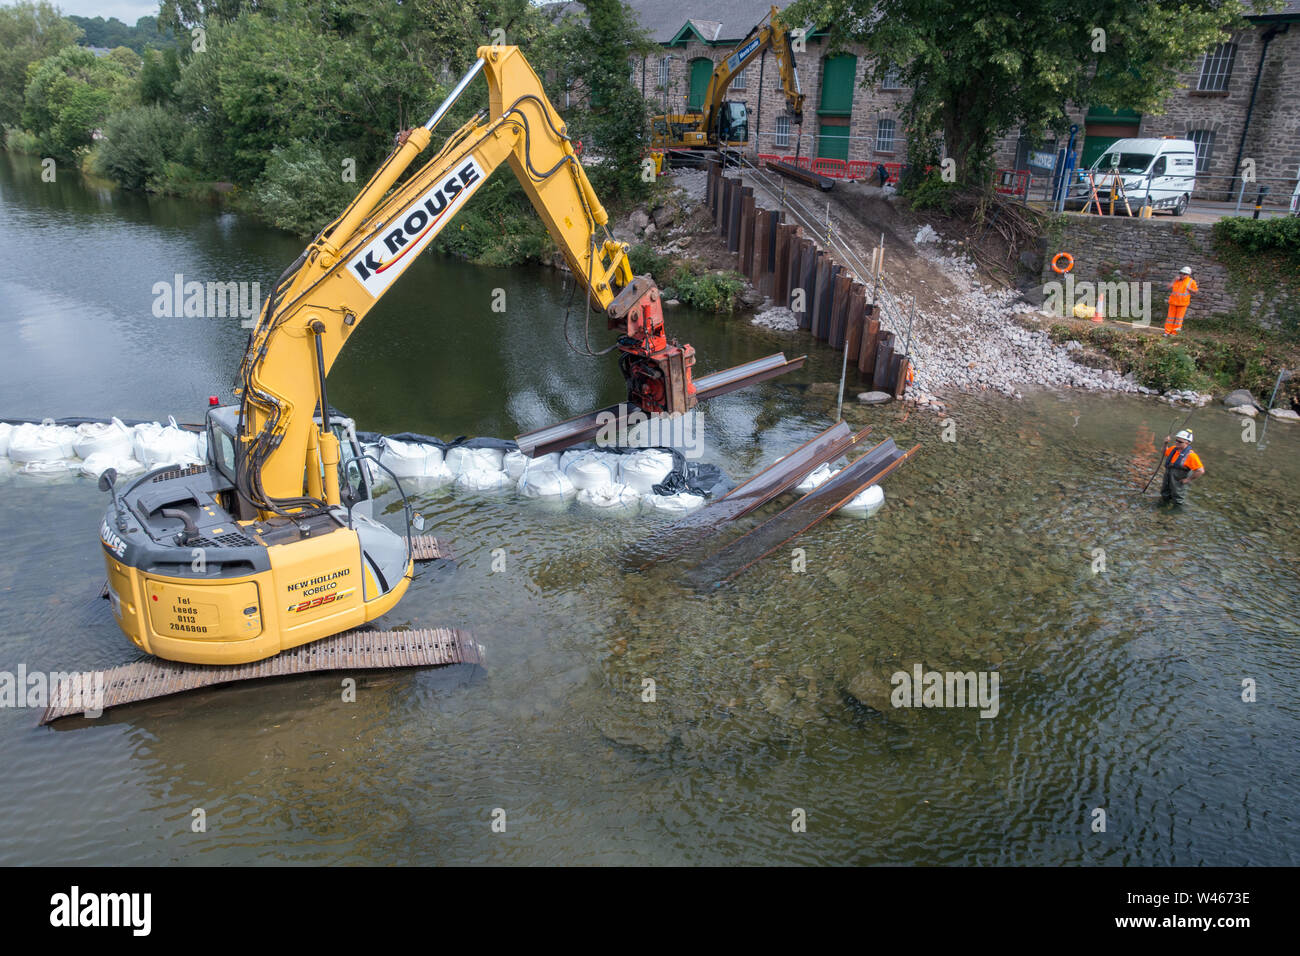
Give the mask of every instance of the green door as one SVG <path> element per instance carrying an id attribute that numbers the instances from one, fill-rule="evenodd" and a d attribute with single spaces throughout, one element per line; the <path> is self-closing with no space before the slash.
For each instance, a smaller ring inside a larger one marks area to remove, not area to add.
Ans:
<path id="1" fill-rule="evenodd" d="M 689 110 L 697 112 L 702 110 L 707 88 L 715 66 L 712 61 L 706 58 L 698 58 L 691 61 L 690 66 L 690 89 L 688 105 Z"/>
<path id="2" fill-rule="evenodd" d="M 849 116 L 852 111 L 854 88 L 856 77 L 856 56 L 847 54 L 839 56 L 827 57 L 823 60 L 823 72 L 820 101 L 818 113 L 824 115 Z"/>
<path id="3" fill-rule="evenodd" d="M 833 158 L 847 161 L 848 157 L 849 141 L 848 137 L 850 127 L 846 125 L 832 125 L 825 123 L 820 123 L 819 130 L 817 157 L 822 158 Z"/>

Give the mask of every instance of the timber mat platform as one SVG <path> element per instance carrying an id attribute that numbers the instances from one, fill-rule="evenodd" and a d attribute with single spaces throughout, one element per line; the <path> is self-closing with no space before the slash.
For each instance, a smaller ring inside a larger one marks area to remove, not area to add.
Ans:
<path id="1" fill-rule="evenodd" d="M 469 634 L 455 629 L 440 628 L 403 631 L 350 631 L 294 648 L 266 660 L 241 665 L 215 666 L 184 664 L 154 658 L 98 671 L 70 675 L 71 680 L 50 688 L 51 702 L 40 721 L 42 726 L 60 718 L 82 714 L 93 704 L 97 711 L 224 683 L 318 672 L 483 663 L 483 649 Z M 86 699 L 91 689 L 102 687 L 102 701 Z"/>

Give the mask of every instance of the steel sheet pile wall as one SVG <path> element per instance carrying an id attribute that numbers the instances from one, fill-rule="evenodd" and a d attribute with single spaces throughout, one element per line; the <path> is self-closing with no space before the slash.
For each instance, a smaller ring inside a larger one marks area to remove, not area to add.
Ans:
<path id="1" fill-rule="evenodd" d="M 721 163 L 709 164 L 705 200 L 728 250 L 737 254 L 737 267 L 759 291 L 796 313 L 800 327 L 838 351 L 848 349 L 850 365 L 857 368 L 861 383 L 901 398 L 906 387 L 910 362 L 892 333 L 882 328 L 868 287 L 812 238 L 804 236 L 801 226 L 786 221 L 783 213 L 757 207 L 753 191 L 738 179 L 723 177 Z"/>

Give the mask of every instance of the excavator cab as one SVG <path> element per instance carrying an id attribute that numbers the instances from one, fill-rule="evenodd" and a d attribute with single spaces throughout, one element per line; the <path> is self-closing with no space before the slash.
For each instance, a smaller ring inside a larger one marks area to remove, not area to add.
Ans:
<path id="1" fill-rule="evenodd" d="M 747 143 L 749 138 L 748 128 L 747 105 L 741 101 L 724 101 L 719 112 L 718 142 L 725 144 L 735 146 Z"/>

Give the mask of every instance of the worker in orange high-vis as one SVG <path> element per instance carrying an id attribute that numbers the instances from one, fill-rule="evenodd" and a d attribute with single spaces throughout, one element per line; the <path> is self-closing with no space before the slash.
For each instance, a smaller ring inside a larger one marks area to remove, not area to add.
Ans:
<path id="1" fill-rule="evenodd" d="M 1161 493 L 1162 501 L 1181 505 L 1185 503 L 1188 483 L 1205 474 L 1204 466 L 1198 455 L 1191 448 L 1193 433 L 1189 430 L 1183 429 L 1173 436 L 1172 448 L 1167 435 L 1164 456 L 1165 473 Z"/>
<path id="2" fill-rule="evenodd" d="M 1191 267 L 1184 267 L 1177 278 L 1172 284 L 1172 291 L 1168 298 L 1168 312 L 1164 330 L 1165 335 L 1170 336 L 1176 335 L 1181 331 L 1185 315 L 1191 300 L 1191 293 L 1200 291 L 1192 275 Z"/>

